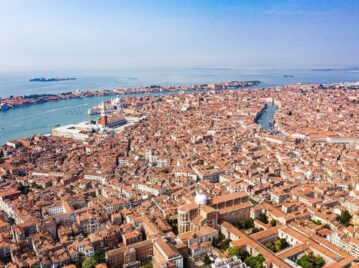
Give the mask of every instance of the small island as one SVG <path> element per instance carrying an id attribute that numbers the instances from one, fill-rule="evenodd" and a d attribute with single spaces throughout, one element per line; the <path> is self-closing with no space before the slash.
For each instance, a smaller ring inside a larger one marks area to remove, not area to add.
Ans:
<path id="1" fill-rule="evenodd" d="M 293 75 L 288 75 L 286 74 L 282 76 L 288 78 L 289 77 L 290 78 L 295 77 Z"/>
<path id="2" fill-rule="evenodd" d="M 53 77 L 49 78 L 45 77 L 36 77 L 38 78 L 33 78 L 28 81 L 33 82 L 54 82 L 63 81 L 76 80 L 76 78 L 61 78 Z"/>

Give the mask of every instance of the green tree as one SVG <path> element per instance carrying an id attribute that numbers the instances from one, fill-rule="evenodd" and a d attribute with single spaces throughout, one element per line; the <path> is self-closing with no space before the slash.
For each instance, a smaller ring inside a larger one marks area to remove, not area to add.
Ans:
<path id="1" fill-rule="evenodd" d="M 281 246 L 281 241 L 280 240 L 276 240 L 274 243 L 275 252 L 279 252 L 281 250 L 282 244 Z"/>
<path id="2" fill-rule="evenodd" d="M 212 241 L 212 246 L 220 249 L 223 251 L 227 250 L 229 247 L 229 245 L 231 241 L 230 239 L 225 239 L 223 238 L 225 237 L 221 236 L 217 238 L 214 238 Z"/>
<path id="3" fill-rule="evenodd" d="M 17 190 L 21 191 L 23 193 L 21 194 L 27 195 L 30 191 L 29 186 L 26 186 L 21 183 L 20 183 L 17 188 Z"/>
<path id="4" fill-rule="evenodd" d="M 277 225 L 277 221 L 274 219 L 273 218 L 270 222 L 271 226 L 273 227 Z"/>
<path id="5" fill-rule="evenodd" d="M 230 239 L 226 239 L 222 241 L 220 245 L 220 248 L 224 250 L 227 250 L 229 247 L 229 245 L 231 241 Z"/>
<path id="6" fill-rule="evenodd" d="M 273 252 L 278 252 L 288 247 L 289 245 L 286 240 L 282 238 L 283 239 L 277 239 L 276 241 L 272 242 L 268 242 L 265 246 Z"/>
<path id="7" fill-rule="evenodd" d="M 251 218 L 250 218 L 244 221 L 244 229 L 246 229 L 253 228 L 254 226 L 254 220 Z"/>
<path id="8" fill-rule="evenodd" d="M 153 266 L 153 265 L 152 261 L 148 261 L 143 264 L 143 268 L 152 268 Z"/>
<path id="9" fill-rule="evenodd" d="M 241 252 L 239 256 L 239 257 L 242 261 L 243 262 L 246 258 L 250 256 L 250 254 L 246 251 L 242 252 Z"/>
<path id="10" fill-rule="evenodd" d="M 253 234 L 263 230 L 264 229 L 260 228 L 254 227 L 251 232 L 251 234 Z"/>
<path id="11" fill-rule="evenodd" d="M 229 247 L 227 251 L 228 256 L 231 257 L 235 256 L 239 257 L 240 255 L 240 247 L 238 246 L 231 246 L 233 247 Z"/>
<path id="12" fill-rule="evenodd" d="M 276 252 L 276 250 L 274 244 L 275 243 L 270 242 L 265 245 L 269 250 L 271 250 L 272 252 Z"/>
<path id="13" fill-rule="evenodd" d="M 315 256 L 312 254 L 306 254 L 301 257 L 301 258 L 296 260 L 296 264 L 304 268 L 320 268 L 324 266 L 325 264 L 325 263 L 324 259 L 320 256 Z"/>
<path id="14" fill-rule="evenodd" d="M 268 224 L 268 216 L 267 218 L 266 214 L 262 213 L 260 213 L 258 217 L 258 221 L 259 220 L 264 223 L 267 224 Z"/>
<path id="15" fill-rule="evenodd" d="M 317 225 L 321 225 L 322 224 L 320 220 L 318 219 L 319 220 L 310 219 L 311 222 Z"/>
<path id="16" fill-rule="evenodd" d="M 244 261 L 247 265 L 248 266 L 252 268 L 263 268 L 263 263 L 265 259 L 260 253 L 259 255 L 255 256 L 250 256 L 246 257 Z"/>
<path id="17" fill-rule="evenodd" d="M 79 257 L 75 264 L 77 268 L 82 268 L 82 263 L 83 263 L 85 259 L 82 255 L 81 257 Z"/>
<path id="18" fill-rule="evenodd" d="M 87 257 L 82 264 L 82 268 L 94 268 L 97 263 L 97 261 L 95 257 L 93 256 L 89 256 L 91 257 Z"/>
<path id="19" fill-rule="evenodd" d="M 103 252 L 97 252 L 94 254 L 95 260 L 96 258 L 97 263 L 101 263 L 105 262 L 105 253 Z"/>
<path id="20" fill-rule="evenodd" d="M 282 251 L 280 250 L 287 248 L 289 245 L 285 239 L 281 238 L 282 239 L 279 239 L 274 242 L 274 245 L 276 252 Z"/>
<path id="21" fill-rule="evenodd" d="M 65 191 L 71 195 L 75 195 L 76 193 L 72 190 L 74 189 L 68 188 L 64 189 L 67 190 Z"/>
<path id="22" fill-rule="evenodd" d="M 325 265 L 325 261 L 324 260 L 321 256 L 317 256 L 316 258 L 315 256 L 314 263 L 314 267 L 316 268 L 320 268 L 324 266 Z"/>
<path id="23" fill-rule="evenodd" d="M 236 226 L 240 229 L 246 229 L 253 228 L 254 226 L 254 220 L 252 218 L 248 218 L 250 219 L 243 220 L 236 223 Z"/>
<path id="24" fill-rule="evenodd" d="M 352 217 L 350 214 L 347 210 L 343 210 L 339 218 L 339 222 L 345 226 L 349 226 L 350 222 L 350 221 Z"/>
<path id="25" fill-rule="evenodd" d="M 82 268 L 94 268 L 96 264 L 97 264 L 101 263 L 105 261 L 105 256 L 103 252 L 96 252 L 93 256 L 87 257 L 82 263 Z"/>
<path id="26" fill-rule="evenodd" d="M 215 247 L 219 248 L 220 246 L 221 238 L 219 237 L 217 238 L 213 238 L 212 242 L 212 246 Z"/>

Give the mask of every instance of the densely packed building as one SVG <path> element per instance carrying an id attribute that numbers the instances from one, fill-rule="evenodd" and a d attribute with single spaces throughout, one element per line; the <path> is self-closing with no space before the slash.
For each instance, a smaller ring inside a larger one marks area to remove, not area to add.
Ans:
<path id="1" fill-rule="evenodd" d="M 278 88 L 222 91 L 154 96 L 128 97 L 123 99 L 123 116 L 142 118 L 111 135 L 95 132 L 83 139 L 60 136 L 34 136 L 30 138 L 9 141 L 0 148 L 0 264 L 9 267 L 61 267 L 81 263 L 84 259 L 103 254 L 100 267 L 139 267 L 151 262 L 154 267 L 186 267 L 190 265 L 211 265 L 215 267 L 251 267 L 253 259 L 265 267 L 298 267 L 303 257 L 317 258 L 324 267 L 354 267 L 359 257 L 359 91 L 342 86 L 327 86 L 308 84 L 297 84 Z M 276 107 L 270 123 L 270 129 L 265 129 L 259 123 L 268 106 Z"/>

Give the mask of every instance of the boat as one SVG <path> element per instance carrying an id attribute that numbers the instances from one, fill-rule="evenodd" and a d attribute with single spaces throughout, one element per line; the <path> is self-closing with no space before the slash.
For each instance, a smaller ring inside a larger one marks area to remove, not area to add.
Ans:
<path id="1" fill-rule="evenodd" d="M 0 111 L 6 111 L 10 109 L 11 107 L 6 103 L 0 103 Z"/>

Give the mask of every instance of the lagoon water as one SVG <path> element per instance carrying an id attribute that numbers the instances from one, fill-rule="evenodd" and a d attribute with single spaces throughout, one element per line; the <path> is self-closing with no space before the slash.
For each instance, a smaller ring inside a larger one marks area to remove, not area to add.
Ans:
<path id="1" fill-rule="evenodd" d="M 204 83 L 212 83 L 224 81 L 261 80 L 260 88 L 302 82 L 324 83 L 345 82 L 354 82 L 359 81 L 359 69 L 317 70 L 268 69 L 264 70 L 255 69 L 249 70 L 230 69 L 220 68 L 216 69 L 200 68 L 190 69 L 153 69 L 125 70 L 108 72 L 82 73 L 0 73 L 0 97 L 17 96 L 34 94 L 57 93 L 79 90 L 125 88 L 154 85 L 186 85 Z M 51 102 L 0 112 L 0 145 L 12 138 L 26 137 L 36 134 L 48 134 L 54 126 L 80 122 L 97 118 L 87 114 L 88 108 L 96 105 L 105 99 L 112 98 L 108 97 L 96 97 L 66 100 L 57 102 Z M 50 77 L 77 77 L 76 81 L 40 82 L 29 82 L 30 78 L 43 76 Z M 282 75 L 293 75 L 293 77 L 286 77 Z"/>

